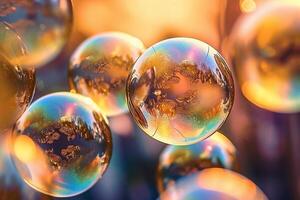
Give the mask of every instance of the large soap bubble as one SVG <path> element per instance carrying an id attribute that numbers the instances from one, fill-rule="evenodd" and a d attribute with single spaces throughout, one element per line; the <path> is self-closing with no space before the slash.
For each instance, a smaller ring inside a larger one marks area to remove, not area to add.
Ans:
<path id="1" fill-rule="evenodd" d="M 111 156 L 112 146 L 111 133 L 105 118 L 103 118 L 97 106 L 89 98 L 76 94 L 62 92 L 48 95 L 39 99 L 33 103 L 17 122 L 13 131 L 12 154 L 12 159 L 19 173 L 26 183 L 35 189 L 46 194 L 57 197 L 65 197 L 77 195 L 85 191 L 95 184 L 95 182 L 101 178 L 109 164 Z"/>
<path id="2" fill-rule="evenodd" d="M 130 111 L 137 123 L 143 131 L 152 137 L 162 142 L 177 145 L 185 145 L 195 143 L 204 139 L 211 135 L 220 127 L 227 117 L 232 107 L 234 95 L 234 85 L 231 73 L 227 64 L 220 54 L 213 48 L 207 44 L 195 39 L 187 38 L 175 38 L 162 41 L 147 49 L 137 61 L 134 66 L 133 70 L 128 79 L 127 88 L 127 97 Z"/>

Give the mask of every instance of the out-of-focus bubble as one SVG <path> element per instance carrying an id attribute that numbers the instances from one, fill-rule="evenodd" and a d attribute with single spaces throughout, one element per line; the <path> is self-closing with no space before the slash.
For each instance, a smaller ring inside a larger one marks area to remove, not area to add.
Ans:
<path id="1" fill-rule="evenodd" d="M 75 89 L 78 93 L 91 97 L 97 104 L 106 116 L 114 116 L 128 111 L 125 95 L 125 91 L 126 81 L 134 63 L 144 50 L 144 45 L 140 40 L 132 36 L 122 33 L 112 32 L 98 35 L 88 39 L 81 44 L 72 55 L 69 68 L 69 80 L 71 87 Z"/>
<path id="2" fill-rule="evenodd" d="M 159 192 L 163 192 L 169 185 L 173 185 L 179 179 L 185 176 L 194 172 L 202 170 L 206 168 L 219 167 L 221 168 L 232 169 L 235 167 L 236 161 L 236 150 L 233 144 L 222 134 L 217 132 L 208 138 L 198 143 L 192 145 L 184 146 L 174 146 L 170 145 L 165 148 L 160 157 L 157 180 Z"/>
<path id="3" fill-rule="evenodd" d="M 21 37 L 29 53 L 15 58 L 22 61 L 23 66 L 31 68 L 32 66 L 36 67 L 44 65 L 53 59 L 61 50 L 70 34 L 70 32 L 72 21 L 72 9 L 71 0 L 1 0 L 0 5 L 0 21 L 8 23 Z M 15 63 L 13 58 L 10 62 Z"/>
<path id="4" fill-rule="evenodd" d="M 178 145 L 185 145 L 195 143 L 204 139 L 212 134 L 220 127 L 227 117 L 232 107 L 234 95 L 233 81 L 231 73 L 226 63 L 220 54 L 214 49 L 205 43 L 195 39 L 187 38 L 173 38 L 158 43 L 146 50 L 134 65 L 133 70 L 128 79 L 127 88 L 127 96 L 129 109 L 140 128 L 150 136 L 164 143 Z"/>
<path id="5" fill-rule="evenodd" d="M 48 95 L 34 102 L 17 122 L 13 132 L 12 153 L 11 152 L 12 159 L 19 173 L 26 183 L 35 189 L 41 192 L 52 196 L 61 197 L 73 196 L 81 193 L 92 187 L 97 180 L 101 178 L 108 166 L 111 156 L 112 147 L 111 134 L 105 118 L 102 117 L 96 104 L 86 97 L 76 94 L 60 92 Z"/>
<path id="6" fill-rule="evenodd" d="M 300 4 L 283 2 L 270 2 L 262 4 L 257 10 L 249 15 L 247 15 L 238 22 L 232 36 L 233 48 L 232 57 L 237 73 L 242 92 L 247 99 L 254 104 L 260 107 L 271 111 L 288 113 L 300 111 L 300 71 L 299 67 L 300 59 L 299 55 L 300 47 Z"/>
<path id="7" fill-rule="evenodd" d="M 0 114 L 0 132 L 4 129 L 9 128 L 21 115 L 25 110 L 31 101 L 32 97 L 34 93 L 35 85 L 35 74 L 34 70 L 27 70 L 20 67 L 21 62 L 12 64 L 10 60 L 16 56 L 24 55 L 26 54 L 26 50 L 22 42 L 19 37 L 7 24 L 0 22 Z"/>
<path id="8" fill-rule="evenodd" d="M 266 200 L 268 199 L 264 193 L 258 188 L 255 183 L 243 176 L 237 173 L 233 172 L 229 170 L 218 168 L 209 168 L 185 177 L 179 180 L 175 185 L 168 187 L 166 191 L 161 194 L 160 200 L 196 200 L 200 199 L 207 200 L 214 200 L 218 199 L 225 200 Z"/>

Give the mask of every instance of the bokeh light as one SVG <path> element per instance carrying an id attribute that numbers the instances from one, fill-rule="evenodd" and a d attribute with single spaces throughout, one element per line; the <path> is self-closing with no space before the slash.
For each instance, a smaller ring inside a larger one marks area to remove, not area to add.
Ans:
<path id="1" fill-rule="evenodd" d="M 79 46 L 72 55 L 69 67 L 69 80 L 71 87 L 79 93 L 92 98 L 100 108 L 103 114 L 107 116 L 113 116 L 121 114 L 128 111 L 125 95 L 125 89 L 126 81 L 134 63 L 144 50 L 144 44 L 138 39 L 125 33 L 111 32 L 101 34 L 88 39 Z"/>
<path id="2" fill-rule="evenodd" d="M 223 200 L 266 200 L 268 199 L 265 195 L 252 181 L 241 175 L 232 171 L 220 168 L 208 168 L 210 169 L 205 169 L 200 172 L 189 175 L 184 178 L 179 180 L 176 184 L 172 186 L 167 188 L 165 192 L 160 195 L 160 200 L 184 200 L 182 199 L 195 200 L 201 199 L 210 200 L 214 200 L 218 199 Z"/>
<path id="3" fill-rule="evenodd" d="M 127 97 L 130 111 L 135 120 L 142 130 L 150 136 L 160 141 L 168 144 L 185 145 L 195 143 L 204 139 L 212 134 L 220 127 L 227 117 L 233 104 L 234 92 L 234 85 L 230 69 L 222 57 L 216 50 L 205 43 L 195 39 L 187 38 L 174 38 L 162 41 L 147 49 L 137 61 L 134 66 L 133 70 L 128 79 L 127 88 Z"/>
<path id="4" fill-rule="evenodd" d="M 111 133 L 105 118 L 103 118 L 97 106 L 90 99 L 77 94 L 61 92 L 52 94 L 42 97 L 33 103 L 17 122 L 13 132 L 12 149 L 11 156 L 17 170 L 26 183 L 38 191 L 52 196 L 63 197 L 78 195 L 93 186 L 97 180 L 101 178 L 108 166 L 111 156 L 112 146 Z"/>
<path id="5" fill-rule="evenodd" d="M 270 2 L 262 4 L 255 12 L 245 16 L 238 22 L 231 38 L 233 45 L 232 57 L 240 84 L 242 92 L 249 101 L 260 107 L 271 111 L 287 113 L 300 111 L 300 80 L 299 82 L 300 74 L 299 66 L 300 60 L 299 56 L 300 44 L 300 4 L 289 3 L 280 1 L 282 2 Z"/>
<path id="6" fill-rule="evenodd" d="M 21 115 L 25 110 L 30 103 L 34 93 L 35 85 L 35 74 L 34 70 L 30 69 L 25 69 L 21 68 L 22 61 L 16 60 L 15 64 L 11 63 L 11 59 L 15 57 L 15 56 L 26 55 L 26 49 L 22 41 L 18 35 L 11 28 L 8 24 L 0 22 L 0 114 L 0 133 L 5 129 L 10 128 Z"/>
<path id="7" fill-rule="evenodd" d="M 168 186 L 176 184 L 174 183 L 181 178 L 198 171 L 208 168 L 217 167 L 229 169 L 233 169 L 236 168 L 236 149 L 229 139 L 219 132 L 217 132 L 208 138 L 198 143 L 192 145 L 184 146 L 174 146 L 170 145 L 166 147 L 163 151 L 160 156 L 157 176 L 157 180 L 158 190 L 162 193 Z"/>
<path id="8" fill-rule="evenodd" d="M 32 66 L 37 67 L 42 66 L 50 61 L 58 55 L 66 42 L 66 41 L 70 35 L 72 20 L 72 7 L 71 0 L 2 0 L 0 3 L 0 21 L 8 23 L 19 35 L 22 39 L 28 51 L 27 55 L 22 55 L 22 57 L 15 57 L 15 59 L 22 61 L 23 67 L 27 67 L 31 68 Z M 10 61 L 14 64 L 14 59 Z"/>

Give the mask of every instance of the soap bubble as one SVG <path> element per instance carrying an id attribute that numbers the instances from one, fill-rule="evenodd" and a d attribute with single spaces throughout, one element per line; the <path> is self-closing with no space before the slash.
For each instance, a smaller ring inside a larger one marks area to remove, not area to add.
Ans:
<path id="1" fill-rule="evenodd" d="M 133 70 L 128 79 L 127 88 L 127 97 L 129 109 L 140 128 L 150 136 L 164 143 L 178 145 L 185 145 L 195 143 L 204 139 L 212 134 L 220 127 L 227 117 L 232 107 L 234 95 L 234 86 L 231 72 L 221 55 L 214 49 L 205 43 L 195 39 L 187 38 L 175 38 L 162 41 L 147 49 L 137 61 L 134 66 Z"/>
<path id="2" fill-rule="evenodd" d="M 15 58 L 22 60 L 23 67 L 30 67 L 34 66 L 36 67 L 44 65 L 55 58 L 60 52 L 70 35 L 72 20 L 72 7 L 71 0 L 1 0 L 0 5 L 0 21 L 8 23 L 20 36 L 24 42 L 28 52 L 28 54 Z M 14 59 L 10 61 L 14 63 Z"/>
<path id="3" fill-rule="evenodd" d="M 100 179 L 108 166 L 111 157 L 112 145 L 111 134 L 105 118 L 102 117 L 96 104 L 86 97 L 76 94 L 61 92 L 51 94 L 41 98 L 33 103 L 17 122 L 13 132 L 13 140 L 11 157 L 19 173 L 26 183 L 36 190 L 49 195 L 57 197 L 65 197 L 77 195 L 85 191 L 94 185 L 96 181 Z"/>
<path id="4" fill-rule="evenodd" d="M 252 181 L 241 175 L 232 171 L 220 168 L 209 168 L 193 174 L 187 176 L 179 180 L 175 185 L 168 187 L 166 191 L 161 194 L 160 200 L 200 200 L 198 199 L 207 200 L 214 200 L 218 199 L 227 200 L 266 200 L 268 199 L 264 193 Z"/>
<path id="5" fill-rule="evenodd" d="M 10 128 L 21 115 L 25 110 L 30 103 L 31 102 L 35 87 L 35 72 L 31 69 L 29 70 L 21 68 L 20 62 L 13 64 L 11 63 L 11 59 L 17 56 L 26 54 L 26 50 L 20 38 L 7 24 L 0 22 L 0 133 L 5 129 Z"/>
<path id="6" fill-rule="evenodd" d="M 235 67 L 243 95 L 252 103 L 264 109 L 276 112 L 290 113 L 300 111 L 300 72 L 299 67 L 300 59 L 299 55 L 300 45 L 300 3 L 296 4 L 283 2 L 270 2 L 262 5 L 254 12 L 241 19 L 234 30 L 231 38 L 233 43 L 233 48 L 232 57 Z"/>
<path id="7" fill-rule="evenodd" d="M 170 145 L 165 148 L 161 154 L 159 163 L 157 180 L 158 188 L 160 192 L 164 191 L 168 186 L 173 184 L 179 179 L 185 176 L 194 172 L 202 170 L 206 168 L 218 167 L 223 168 L 230 169 L 234 169 L 236 166 L 236 150 L 234 145 L 222 134 L 217 132 L 208 138 L 198 143 L 192 145 L 184 146 L 174 146 Z"/>
<path id="8" fill-rule="evenodd" d="M 92 98 L 97 104 L 105 116 L 114 116 L 128 111 L 125 95 L 125 91 L 126 81 L 134 63 L 144 50 L 143 43 L 138 39 L 132 36 L 123 33 L 115 32 L 109 32 L 92 37 L 83 42 L 75 51 L 71 58 L 69 70 L 69 79 L 71 87 L 75 89 L 79 93 Z"/>

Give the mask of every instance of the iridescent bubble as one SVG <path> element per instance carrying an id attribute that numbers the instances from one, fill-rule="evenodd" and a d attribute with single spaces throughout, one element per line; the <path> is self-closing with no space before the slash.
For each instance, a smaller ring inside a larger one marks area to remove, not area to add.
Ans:
<path id="1" fill-rule="evenodd" d="M 157 178 L 158 190 L 162 193 L 169 185 L 173 185 L 179 179 L 185 176 L 194 172 L 200 171 L 206 168 L 218 167 L 223 168 L 230 169 L 234 169 L 236 166 L 236 149 L 234 145 L 222 134 L 217 132 L 208 138 L 198 143 L 192 145 L 184 146 L 174 146 L 170 145 L 165 148 L 161 154 L 159 162 Z"/>
<path id="2" fill-rule="evenodd" d="M 106 119 L 100 114 L 99 109 L 93 101 L 86 97 L 76 94 L 61 92 L 51 94 L 41 98 L 34 102 L 22 116 L 18 121 L 13 131 L 13 150 L 11 154 L 12 159 L 19 173 L 26 183 L 36 190 L 49 195 L 57 197 L 65 197 L 77 195 L 85 191 L 91 187 L 101 178 L 109 164 L 111 156 L 112 146 L 111 134 Z"/>
<path id="3" fill-rule="evenodd" d="M 236 70 L 243 95 L 252 103 L 260 107 L 271 111 L 288 113 L 300 111 L 300 70 L 299 66 L 300 60 L 299 54 L 300 48 L 300 4 L 288 3 L 286 1 L 263 3 L 257 10 L 241 19 L 234 30 L 231 38 L 233 43 L 232 59 Z"/>
<path id="4" fill-rule="evenodd" d="M 24 55 L 26 54 L 26 50 L 22 41 L 19 37 L 7 24 L 0 22 L 0 132 L 7 128 L 11 127 L 21 115 L 25 110 L 30 103 L 31 102 L 35 87 L 35 74 L 34 70 L 30 69 L 24 69 L 20 67 L 21 62 L 19 61 L 15 63 L 16 64 L 11 63 L 11 59 L 17 56 Z"/>
<path id="5" fill-rule="evenodd" d="M 234 87 L 231 72 L 222 56 L 214 49 L 207 44 L 195 39 L 187 38 L 174 38 L 159 42 L 146 50 L 134 65 L 133 70 L 128 79 L 127 86 L 127 97 L 129 109 L 137 123 L 143 131 L 152 137 L 164 143 L 178 145 L 185 145 L 195 143 L 204 139 L 211 135 L 220 127 L 227 117 L 232 107 L 234 95 Z"/>
<path id="6" fill-rule="evenodd" d="M 8 23 L 20 36 L 24 42 L 29 54 L 24 55 L 21 57 L 17 57 L 14 59 L 21 59 L 23 66 L 31 68 L 32 66 L 36 67 L 44 65 L 55 58 L 60 52 L 70 35 L 72 20 L 72 7 L 71 0 L 1 0 L 0 5 L 0 21 Z M 15 63 L 13 59 L 11 63 Z"/>
<path id="7" fill-rule="evenodd" d="M 69 80 L 71 87 L 79 93 L 92 98 L 97 104 L 105 116 L 114 116 L 128 111 L 125 95 L 125 89 L 126 81 L 134 63 L 144 50 L 144 45 L 140 40 L 132 36 L 123 33 L 115 32 L 109 32 L 92 37 L 83 42 L 75 51 L 71 58 L 69 69 Z"/>
<path id="8" fill-rule="evenodd" d="M 218 168 L 209 168 L 193 174 L 187 176 L 179 180 L 175 185 L 168 187 L 166 191 L 161 194 L 159 199 L 162 200 L 214 200 L 218 199 L 223 200 L 266 200 L 268 199 L 264 193 L 259 189 L 257 185 L 247 178 L 239 174 L 226 169 Z"/>

